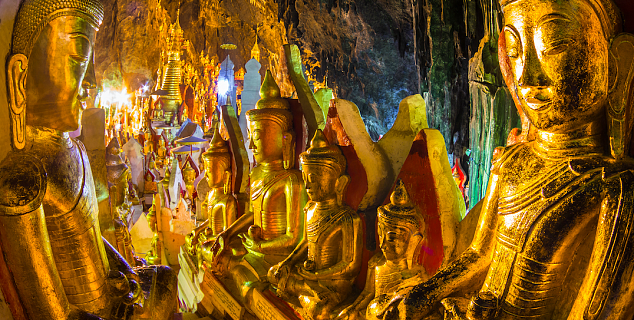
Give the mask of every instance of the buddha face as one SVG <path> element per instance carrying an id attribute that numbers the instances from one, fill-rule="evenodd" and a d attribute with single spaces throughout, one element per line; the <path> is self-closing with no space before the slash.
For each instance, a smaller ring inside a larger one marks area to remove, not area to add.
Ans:
<path id="1" fill-rule="evenodd" d="M 230 169 L 223 161 L 213 161 L 216 159 L 211 159 L 211 161 L 206 161 L 205 164 L 206 167 L 205 176 L 210 187 L 215 188 L 224 186 L 224 182 L 228 173 Z"/>
<path id="2" fill-rule="evenodd" d="M 506 24 L 504 31 L 506 49 L 522 109 L 536 128 L 541 131 L 560 133 L 571 131 L 593 121 L 602 119 L 608 88 L 608 43 L 603 33 L 600 21 L 590 6 L 583 1 L 519 0 L 505 6 L 503 10 Z"/>
<path id="3" fill-rule="evenodd" d="M 283 132 L 281 126 L 276 122 L 269 120 L 260 120 L 258 121 L 248 121 L 248 135 L 250 142 L 249 146 L 257 163 L 269 163 L 274 161 L 283 159 L 283 150 L 286 138 L 284 138 L 288 133 Z"/>
<path id="4" fill-rule="evenodd" d="M 93 47 L 96 31 L 92 24 L 79 17 L 71 16 L 63 16 L 53 20 L 43 29 L 35 43 L 28 61 L 28 69 L 26 90 L 27 110 L 27 124 L 46 127 L 65 132 L 76 130 L 79 126 L 81 111 L 86 107 L 84 102 L 88 95 L 87 89 L 94 88 L 96 84 L 93 65 Z"/>
<path id="5" fill-rule="evenodd" d="M 394 226 L 393 224 L 385 223 L 385 221 L 379 220 L 378 225 L 378 231 L 380 247 L 387 260 L 397 260 L 405 257 L 406 252 L 409 244 L 410 232 L 409 228 Z"/>
<path id="6" fill-rule="evenodd" d="M 318 202 L 327 200 L 336 199 L 337 195 L 336 183 L 339 176 L 334 170 L 328 167 L 315 165 L 314 164 L 308 165 L 305 164 L 302 169 L 303 181 L 304 179 L 306 192 L 311 201 Z"/>

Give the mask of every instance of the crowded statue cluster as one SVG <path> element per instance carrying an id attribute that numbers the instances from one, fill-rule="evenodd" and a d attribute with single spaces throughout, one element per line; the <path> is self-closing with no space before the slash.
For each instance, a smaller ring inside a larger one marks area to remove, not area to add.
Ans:
<path id="1" fill-rule="evenodd" d="M 466 214 L 464 199 L 451 171 L 443 136 L 427 125 L 425 100 L 419 94 L 402 99 L 394 125 L 379 141 L 372 141 L 354 102 L 332 98 L 332 91 L 312 89 L 304 75 L 299 47 L 287 44 L 280 49 L 280 69 L 260 77 L 259 48 L 256 41 L 245 70 L 234 73 L 230 58 L 217 65 L 202 54 L 206 74 L 200 75 L 179 60 L 187 45 L 178 21 L 169 28 L 153 93 L 140 95 L 129 109 L 103 102 L 86 107 L 90 91 L 97 88 L 94 63 L 96 36 L 104 18 L 104 5 L 98 0 L 22 0 L 16 8 L 3 77 L 6 88 L 6 146 L 0 145 L 0 318 L 5 319 L 157 319 L 340 319 L 629 319 L 634 315 L 634 160 L 629 156 L 634 119 L 631 98 L 634 73 L 634 35 L 622 33 L 620 12 L 612 0 L 499 0 L 504 21 L 499 40 L 499 65 L 522 120 L 521 133 L 494 152 L 486 196 Z M 231 86 L 218 92 L 223 71 Z"/>

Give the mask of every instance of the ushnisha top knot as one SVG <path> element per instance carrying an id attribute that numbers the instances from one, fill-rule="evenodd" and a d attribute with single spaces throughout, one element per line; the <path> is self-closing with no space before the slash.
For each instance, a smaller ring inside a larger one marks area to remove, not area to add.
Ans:
<path id="1" fill-rule="evenodd" d="M 230 165 L 231 157 L 229 147 L 226 141 L 222 138 L 218 128 L 217 126 L 214 131 L 214 134 L 210 142 L 210 146 L 208 150 L 201 155 L 206 164 L 210 164 L 217 161 L 222 161 L 226 165 Z"/>
<path id="2" fill-rule="evenodd" d="M 423 224 L 423 218 L 417 207 L 412 203 L 408 193 L 403 182 L 399 179 L 397 182 L 396 186 L 390 197 L 390 204 L 378 207 L 378 215 L 379 221 L 382 221 L 388 224 L 396 225 L 400 225 L 404 222 L 411 231 L 419 231 Z"/>
<path id="3" fill-rule="evenodd" d="M 330 145 L 326 139 L 321 129 L 317 129 L 313 138 L 309 149 L 301 154 L 300 155 L 300 161 L 302 165 L 317 165 L 330 167 L 330 168 L 335 170 L 340 175 L 345 173 L 346 167 L 346 159 L 339 148 L 334 145 Z"/>
<path id="4" fill-rule="evenodd" d="M 269 120 L 278 123 L 282 128 L 284 132 L 292 131 L 292 114 L 290 111 L 290 106 L 287 100 L 281 97 L 280 90 L 271 73 L 267 70 L 265 77 L 260 89 L 260 95 L 261 99 L 256 103 L 256 108 L 251 110 L 247 111 L 246 116 L 248 121 L 254 121 Z"/>
<path id="5" fill-rule="evenodd" d="M 49 22 L 59 17 L 66 16 L 76 16 L 84 19 L 97 28 L 101 25 L 104 15 L 104 9 L 102 3 L 98 0 L 24 0 L 21 5 L 15 20 L 12 38 L 12 54 L 23 54 L 29 57 L 34 44 L 40 33 Z"/>

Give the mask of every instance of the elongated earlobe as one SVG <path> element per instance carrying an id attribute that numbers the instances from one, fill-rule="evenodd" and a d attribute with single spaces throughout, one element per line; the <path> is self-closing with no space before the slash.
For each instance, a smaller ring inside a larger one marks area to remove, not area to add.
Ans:
<path id="1" fill-rule="evenodd" d="M 628 155 L 630 138 L 630 134 L 632 129 L 632 113 L 630 100 L 632 80 L 634 76 L 634 35 L 623 33 L 613 39 L 609 51 L 609 73 L 615 75 L 610 77 L 608 97 L 609 105 L 607 109 L 607 117 L 609 132 L 611 154 L 616 159 L 621 159 Z"/>
<path id="2" fill-rule="evenodd" d="M 351 178 L 347 175 L 341 175 L 337 180 L 335 186 L 336 191 L 337 195 L 337 201 L 339 205 L 343 205 L 346 191 L 348 185 Z"/>
<path id="3" fill-rule="evenodd" d="M 28 58 L 22 54 L 15 54 L 10 57 L 7 63 L 6 73 L 9 96 L 8 98 L 9 102 L 11 130 L 11 140 L 14 149 L 19 150 L 25 148 L 26 132 L 26 83 L 28 63 Z"/>

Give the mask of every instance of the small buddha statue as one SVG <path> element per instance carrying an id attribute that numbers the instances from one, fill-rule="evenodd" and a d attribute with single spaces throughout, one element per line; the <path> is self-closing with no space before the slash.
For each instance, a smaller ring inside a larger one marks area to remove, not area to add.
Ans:
<path id="1" fill-rule="evenodd" d="M 77 130 L 89 89 L 96 86 L 93 57 L 96 33 L 104 15 L 103 5 L 97 0 L 54 1 L 38 0 L 23 0 L 16 15 L 11 40 L 11 51 L 6 60 L 7 93 L 12 147 L 0 165 L 0 235 L 0 243 L 11 277 L 4 282 L 14 287 L 22 308 L 25 314 L 16 314 L 15 319 L 166 319 L 172 315 L 175 304 L 176 276 L 169 268 L 157 266 L 132 268 L 116 249 L 102 238 L 97 215 L 98 206 L 90 163 L 84 145 L 69 136 L 69 132 Z"/>
<path id="2" fill-rule="evenodd" d="M 146 255 L 145 258 L 150 265 L 155 265 L 161 263 L 161 259 L 160 255 L 161 249 L 158 232 L 157 219 L 156 199 L 155 197 L 147 215 L 148 224 L 149 228 L 153 234 L 153 237 L 151 243 L 151 248 Z"/>
<path id="3" fill-rule="evenodd" d="M 482 202 L 474 238 L 469 248 L 460 256 L 427 280 L 418 284 L 406 293 L 398 293 L 384 314 L 386 319 L 420 319 L 439 307 L 441 301 L 453 319 L 598 319 L 631 317 L 634 307 L 631 271 L 634 267 L 632 239 L 634 184 L 634 163 L 628 154 L 632 129 L 628 106 L 634 61 L 634 35 L 619 34 L 621 21 L 617 8 L 611 0 L 500 0 L 505 25 L 500 38 L 500 59 L 507 83 L 517 96 L 518 106 L 526 115 L 535 134 L 534 138 L 499 149 L 494 158 L 486 194 Z M 473 288 L 482 288 L 470 299 L 459 298 Z"/>
<path id="4" fill-rule="evenodd" d="M 188 155 L 182 168 L 182 173 L 183 179 L 186 185 L 187 195 L 187 199 L 191 201 L 192 199 L 193 201 L 194 189 L 194 182 L 197 176 L 196 171 L 192 166 L 190 162 L 191 160 L 192 159 Z"/>
<path id="5" fill-rule="evenodd" d="M 227 143 L 221 137 L 217 127 L 210 143 L 210 147 L 202 156 L 206 170 L 205 177 L 210 188 L 208 194 L 204 195 L 202 207 L 207 219 L 188 235 L 186 239 L 187 248 L 190 255 L 197 257 L 198 266 L 201 267 L 203 260 L 203 250 L 207 251 L 206 255 L 210 254 L 209 250 L 213 246 L 216 236 L 225 230 L 237 220 L 237 200 L 233 194 L 231 189 L 232 163 L 231 155 Z"/>
<path id="6" fill-rule="evenodd" d="M 129 168 L 121 159 L 118 139 L 115 138 L 111 140 L 106 149 L 106 162 L 107 176 L 109 188 L 111 212 L 115 227 L 115 236 L 117 240 L 115 247 L 124 257 L 129 264 L 135 265 L 134 251 L 132 247 L 130 234 L 128 225 L 128 221 L 132 215 L 132 206 L 129 195 L 129 184 L 131 177 L 131 173 Z"/>
<path id="7" fill-rule="evenodd" d="M 424 220 L 418 208 L 411 201 L 403 183 L 400 179 L 390 197 L 390 203 L 378 208 L 377 226 L 380 246 L 381 251 L 377 252 L 368 262 L 368 272 L 364 289 L 354 302 L 340 313 L 337 319 L 366 319 L 370 320 L 379 319 L 378 313 L 386 307 L 395 293 L 412 287 L 429 277 L 419 260 L 423 247 L 424 237 L 421 232 L 424 228 Z"/>
<path id="8" fill-rule="evenodd" d="M 250 173 L 250 203 L 248 211 L 224 231 L 217 235 L 214 245 L 210 250 L 212 256 L 205 259 L 216 273 L 232 280 L 243 299 L 248 297 L 250 291 L 249 286 L 266 280 L 269 268 L 285 259 L 303 239 L 305 194 L 300 171 L 294 168 L 294 156 L 295 144 L 292 123 L 292 115 L 288 102 L 280 96 L 280 90 L 268 71 L 260 90 L 261 99 L 256 103 L 256 108 L 246 113 L 251 150 L 257 163 Z"/>
<path id="9" fill-rule="evenodd" d="M 308 150 L 300 155 L 303 176 L 309 200 L 304 209 L 306 217 L 306 237 L 288 257 L 269 270 L 269 281 L 277 287 L 277 294 L 283 297 L 296 297 L 309 317 L 313 319 L 330 319 L 332 310 L 349 295 L 361 268 L 363 243 L 362 221 L 355 211 L 343 203 L 344 194 L 350 178 L 345 173 L 347 161 L 337 146 L 329 145 L 322 132 L 318 128 Z"/>
<path id="10" fill-rule="evenodd" d="M 167 155 L 167 150 L 165 146 L 165 142 L 164 139 L 160 138 L 159 141 L 159 146 L 156 152 L 157 159 L 156 164 L 161 168 L 165 166 L 165 163 Z"/>
<path id="11" fill-rule="evenodd" d="M 144 141 L 144 154 L 147 155 L 151 154 L 153 151 L 153 149 L 151 141 L 146 138 Z"/>

